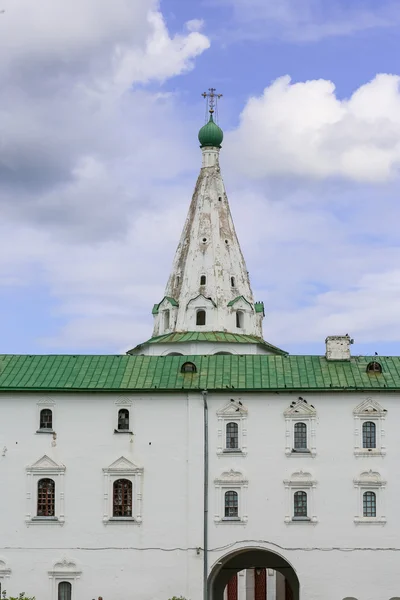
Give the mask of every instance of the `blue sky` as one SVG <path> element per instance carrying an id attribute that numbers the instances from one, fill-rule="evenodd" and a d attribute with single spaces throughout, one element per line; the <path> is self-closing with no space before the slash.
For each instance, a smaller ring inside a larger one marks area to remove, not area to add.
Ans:
<path id="1" fill-rule="evenodd" d="M 213 85 L 224 94 L 218 115 L 225 134 L 221 162 L 231 208 L 257 299 L 265 300 L 264 338 L 293 353 L 323 353 L 325 336 L 349 332 L 355 340 L 354 353 L 400 354 L 400 240 L 399 231 L 400 93 L 399 89 L 400 7 L 394 2 L 298 0 L 163 0 L 114 0 L 112 8 L 108 0 L 72 0 L 67 4 L 46 0 L 34 8 L 29 0 L 0 0 L 0 81 L 0 201 L 2 208 L 0 270 L 0 307 L 3 353 L 120 353 L 151 336 L 151 305 L 161 299 L 200 164 L 196 134 L 205 117 L 201 92 Z"/>

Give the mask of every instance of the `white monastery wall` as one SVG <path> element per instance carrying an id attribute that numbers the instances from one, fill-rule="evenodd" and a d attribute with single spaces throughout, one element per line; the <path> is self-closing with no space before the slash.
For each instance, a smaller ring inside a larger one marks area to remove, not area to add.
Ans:
<path id="1" fill-rule="evenodd" d="M 0 405 L 0 557 L 12 571 L 8 578 L 0 574 L 2 588 L 15 595 L 22 590 L 40 600 L 56 600 L 55 579 L 48 576 L 54 564 L 64 559 L 77 565 L 70 570 L 82 573 L 73 580 L 73 600 L 84 600 L 102 595 L 105 600 L 122 600 L 132 588 L 132 598 L 166 600 L 174 594 L 197 600 L 202 598 L 202 554 L 195 549 L 203 545 L 203 403 L 201 393 L 127 395 L 132 434 L 114 433 L 121 396 L 108 394 L 52 394 L 55 438 L 50 434 L 37 433 L 40 401 L 49 399 L 39 394 L 2 394 Z M 281 554 L 293 565 L 301 583 L 301 600 L 340 600 L 348 596 L 361 600 L 387 600 L 400 594 L 398 571 L 399 552 L 384 549 L 400 546 L 400 519 L 398 514 L 400 443 L 397 426 L 400 421 L 400 394 L 382 393 L 303 393 L 303 397 L 316 408 L 312 453 L 286 455 L 287 442 L 285 413 L 298 394 L 209 394 L 210 502 L 209 537 L 209 569 L 231 551 L 244 547 L 262 547 Z M 102 471 L 122 456 L 142 470 L 142 522 L 105 522 L 105 475 Z M 45 455 L 66 468 L 63 476 L 65 524 L 26 524 L 26 514 L 34 515 L 35 503 L 26 468 Z M 369 397 L 387 411 L 378 425 L 384 454 L 357 455 L 358 423 L 352 410 Z M 381 476 L 376 488 L 381 522 L 353 522 L 360 515 L 360 490 L 353 481 L 371 470 Z M 243 453 L 224 452 L 224 424 L 235 419 L 229 412 L 231 397 L 239 407 L 240 442 Z M 292 522 L 291 492 L 299 488 L 313 494 L 312 521 Z M 233 486 L 239 493 L 239 521 L 223 521 L 222 493 Z M 334 587 L 325 590 L 324 581 L 332 581 L 332 568 L 338 573 Z M 310 473 L 299 482 L 294 473 Z M 284 479 L 298 486 L 285 488 Z M 307 488 L 308 477 L 314 487 Z M 381 581 L 386 582 L 383 596 Z M 345 551 L 360 548 L 374 549 Z"/>

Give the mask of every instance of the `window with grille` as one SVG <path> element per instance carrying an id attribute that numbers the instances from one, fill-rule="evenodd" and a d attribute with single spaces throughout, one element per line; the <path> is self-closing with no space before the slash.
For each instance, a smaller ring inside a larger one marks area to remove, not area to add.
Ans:
<path id="1" fill-rule="evenodd" d="M 42 409 L 40 412 L 40 429 L 52 429 L 52 410 L 48 409 Z"/>
<path id="2" fill-rule="evenodd" d="M 239 429 L 238 424 L 234 422 L 231 422 L 226 424 L 226 449 L 239 449 Z"/>
<path id="3" fill-rule="evenodd" d="M 299 450 L 307 450 L 307 427 L 306 423 L 301 422 L 297 422 L 294 426 L 294 449 Z"/>
<path id="4" fill-rule="evenodd" d="M 37 505 L 37 517 L 55 517 L 55 482 L 51 479 L 46 478 L 38 480 Z"/>
<path id="5" fill-rule="evenodd" d="M 238 518 L 238 493 L 234 491 L 227 491 L 224 496 L 225 506 L 225 510 L 224 512 L 225 518 Z"/>
<path id="6" fill-rule="evenodd" d="M 362 430 L 363 448 L 376 448 L 376 426 L 374 422 L 368 421 L 363 423 Z"/>
<path id="7" fill-rule="evenodd" d="M 367 373 L 382 373 L 382 367 L 380 363 L 376 361 L 371 361 L 367 366 L 367 370 L 366 368 Z"/>
<path id="8" fill-rule="evenodd" d="M 113 517 L 132 517 L 132 482 L 126 479 L 119 479 L 114 482 L 113 487 Z"/>
<path id="9" fill-rule="evenodd" d="M 120 409 L 118 413 L 118 430 L 129 430 L 129 410 L 127 409 Z"/>
<path id="10" fill-rule="evenodd" d="M 307 496 L 306 492 L 302 491 L 298 491 L 294 493 L 294 517 L 307 517 Z"/>
<path id="11" fill-rule="evenodd" d="M 201 326 L 206 324 L 206 311 L 204 310 L 198 310 L 196 314 L 196 325 Z"/>
<path id="12" fill-rule="evenodd" d="M 376 495 L 374 492 L 368 491 L 363 494 L 363 516 L 366 517 L 376 517 Z"/>
<path id="13" fill-rule="evenodd" d="M 58 600 L 71 600 L 72 592 L 72 586 L 70 582 L 63 581 L 65 582 L 60 582 L 58 585 Z"/>
<path id="14" fill-rule="evenodd" d="M 190 362 L 187 362 L 182 365 L 181 370 L 182 373 L 196 373 L 197 369 L 195 364 Z"/>

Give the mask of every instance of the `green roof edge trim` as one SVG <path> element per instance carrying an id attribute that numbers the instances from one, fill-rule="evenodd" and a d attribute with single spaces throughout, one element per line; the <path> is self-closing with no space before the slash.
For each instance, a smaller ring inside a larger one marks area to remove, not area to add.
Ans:
<path id="1" fill-rule="evenodd" d="M 252 305 L 243 295 L 239 296 L 230 301 L 227 305 L 228 307 L 231 306 L 232 306 L 237 302 L 242 299 L 248 304 L 252 307 Z"/>
<path id="2" fill-rule="evenodd" d="M 164 300 L 168 300 L 172 306 L 177 307 L 179 306 L 179 304 L 174 298 L 166 296 L 164 296 L 164 297 L 158 304 L 154 304 L 152 311 L 152 314 L 158 314 L 159 310 L 159 306 L 161 305 Z"/>

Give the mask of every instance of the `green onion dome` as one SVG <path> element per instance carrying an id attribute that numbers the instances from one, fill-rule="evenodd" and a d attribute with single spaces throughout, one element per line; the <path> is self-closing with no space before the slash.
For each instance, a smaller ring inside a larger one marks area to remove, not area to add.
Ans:
<path id="1" fill-rule="evenodd" d="M 210 114 L 210 118 L 208 122 L 201 128 L 199 132 L 198 137 L 201 147 L 220 147 L 223 140 L 223 132 L 221 128 L 214 122 L 212 113 Z"/>

